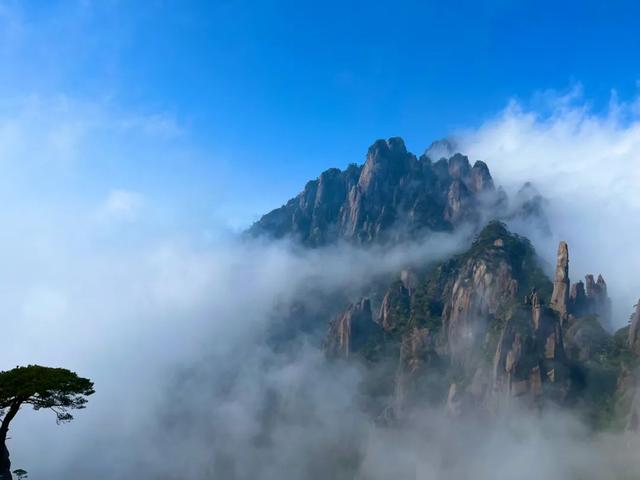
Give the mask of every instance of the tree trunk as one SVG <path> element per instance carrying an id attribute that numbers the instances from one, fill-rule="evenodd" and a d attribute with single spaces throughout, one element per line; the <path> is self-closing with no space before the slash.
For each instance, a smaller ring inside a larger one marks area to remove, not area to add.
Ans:
<path id="1" fill-rule="evenodd" d="M 5 441 L 2 441 L 2 444 L 0 446 L 0 480 L 12 480 L 11 468 L 11 464 L 9 454 Z"/>
<path id="2" fill-rule="evenodd" d="M 6 440 L 10 422 L 13 420 L 21 406 L 21 402 L 17 401 L 10 406 L 9 410 L 4 417 L 0 426 L 0 480 L 12 480 L 10 455 L 6 445 Z"/>

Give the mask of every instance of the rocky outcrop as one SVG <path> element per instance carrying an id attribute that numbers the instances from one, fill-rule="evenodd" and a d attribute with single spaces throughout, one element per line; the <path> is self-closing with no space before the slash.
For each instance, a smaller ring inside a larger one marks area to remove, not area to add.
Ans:
<path id="1" fill-rule="evenodd" d="M 453 361 L 463 365 L 472 362 L 490 322 L 497 314 L 500 307 L 517 298 L 518 288 L 518 283 L 514 276 L 513 268 L 508 259 L 499 252 L 500 247 L 493 247 L 497 250 L 490 258 L 482 257 L 471 257 L 463 265 L 453 284 L 449 298 L 444 311 L 444 334 L 447 340 L 448 351 Z"/>
<path id="2" fill-rule="evenodd" d="M 570 296 L 569 301 L 571 306 L 570 308 L 573 314 L 577 316 L 582 316 L 584 312 L 588 310 L 588 303 L 586 295 L 584 283 L 582 281 L 578 281 L 578 282 L 571 285 Z"/>
<path id="3" fill-rule="evenodd" d="M 568 308 L 569 313 L 575 318 L 591 315 L 597 316 L 603 325 L 609 325 L 611 317 L 611 303 L 607 291 L 607 286 L 602 275 L 598 275 L 597 281 L 594 281 L 593 275 L 589 274 L 585 276 L 585 282 L 580 281 L 571 285 L 571 289 Z"/>
<path id="4" fill-rule="evenodd" d="M 544 232 L 549 232 L 543 209 L 544 200 L 532 184 L 526 183 L 510 202 L 504 190 L 496 189 L 487 164 L 481 161 L 471 164 L 466 156 L 455 152 L 456 144 L 449 140 L 435 141 L 419 158 L 408 152 L 402 138 L 394 137 L 387 140 L 378 140 L 369 148 L 364 165 L 351 164 L 345 171 L 333 168 L 322 173 L 318 179 L 308 182 L 303 191 L 284 205 L 266 214 L 249 229 L 248 234 L 254 236 L 264 235 L 273 238 L 292 237 L 307 246 L 316 247 L 341 241 L 358 244 L 386 243 L 415 238 L 426 232 L 435 231 L 451 231 L 463 223 L 478 227 L 487 220 L 495 218 L 526 222 L 534 225 Z"/>
<path id="5" fill-rule="evenodd" d="M 557 316 L 552 311 L 544 305 L 537 292 L 535 292 L 529 297 L 531 306 L 533 331 L 536 343 L 536 350 L 542 354 L 543 362 L 550 366 L 554 362 L 562 362 L 566 361 L 564 349 L 562 327 Z M 544 368 L 545 374 L 549 377 L 553 376 L 552 368 L 550 369 Z"/>
<path id="6" fill-rule="evenodd" d="M 373 320 L 370 301 L 367 297 L 356 303 L 351 305 L 331 323 L 325 345 L 325 349 L 329 356 L 347 358 L 365 348 L 368 342 L 375 340 L 375 335 L 380 332 L 380 328 Z"/>
<path id="7" fill-rule="evenodd" d="M 351 165 L 346 170 L 332 169 L 326 171 L 316 180 L 309 182 L 303 192 L 282 207 L 263 216 L 248 232 L 254 235 L 264 234 L 277 238 L 288 236 L 296 237 L 308 246 L 318 246 L 341 240 L 362 244 L 391 241 L 403 238 L 410 238 L 424 231 L 447 231 L 464 222 L 478 221 L 485 196 L 494 192 L 495 188 L 487 164 L 477 161 L 472 167 L 467 157 L 457 154 L 434 161 L 426 154 L 419 158 L 408 152 L 402 139 L 395 137 L 388 140 L 378 140 L 369 149 L 364 166 Z"/>
<path id="8" fill-rule="evenodd" d="M 512 318 L 502 332 L 494 360 L 494 379 L 493 392 L 496 396 L 495 409 L 508 407 L 511 403 L 511 398 L 528 396 L 528 402 L 535 403 L 542 394 L 542 375 L 536 353 L 535 344 L 528 325 L 519 321 L 520 319 Z M 524 331 L 518 331 L 520 327 Z"/>
<path id="9" fill-rule="evenodd" d="M 579 319 L 575 319 L 568 327 L 565 332 L 565 344 L 568 356 L 577 362 L 587 362 L 597 358 L 605 353 L 611 340 L 611 336 L 603 327 L 597 318 L 592 316 L 588 316 Z"/>
<path id="10" fill-rule="evenodd" d="M 539 266 L 535 252 L 527 240 L 511 233 L 499 222 L 490 222 L 477 236 L 468 251 L 436 265 L 402 271 L 386 290 L 373 295 L 380 306 L 372 317 L 370 305 L 361 302 L 346 309 L 331 326 L 328 344 L 330 354 L 344 357 L 362 349 L 362 340 L 355 341 L 354 325 L 366 325 L 369 333 L 363 337 L 385 345 L 378 350 L 397 357 L 388 360 L 397 362 L 397 372 L 385 380 L 394 383 L 385 390 L 393 393 L 393 410 L 395 419 L 411 408 L 429 403 L 443 406 L 451 416 L 462 416 L 479 409 L 496 414 L 515 405 L 541 409 L 547 404 L 566 405 L 580 397 L 590 411 L 600 408 L 603 401 L 614 394 L 618 360 L 610 360 L 614 350 L 611 336 L 593 313 L 581 318 L 575 315 L 579 304 L 584 312 L 592 312 L 596 297 L 603 304 L 604 281 L 594 281 L 588 293 L 582 282 L 570 286 L 568 247 L 564 241 L 559 246 L 555 282 L 549 281 Z M 465 175 L 464 166 L 454 164 L 450 174 Z M 627 343 L 636 345 L 631 332 Z M 593 388 L 585 389 L 585 381 L 593 383 Z M 371 324 L 380 330 L 371 334 Z M 639 328 L 633 320 L 634 332 Z"/>
<path id="11" fill-rule="evenodd" d="M 568 312 L 568 307 L 570 290 L 569 269 L 569 257 L 568 246 L 566 242 L 562 241 L 559 244 L 557 254 L 557 261 L 554 280 L 553 292 L 550 305 L 552 309 L 556 310 L 560 315 L 565 316 Z"/>
<path id="12" fill-rule="evenodd" d="M 407 289 L 402 281 L 397 281 L 392 284 L 385 294 L 381 306 L 379 316 L 379 322 L 385 331 L 391 331 L 403 327 L 406 320 L 409 316 L 410 304 L 410 291 Z"/>
<path id="13" fill-rule="evenodd" d="M 445 299 L 442 317 L 443 323 L 442 337 L 451 361 L 465 368 L 475 368 L 478 355 L 487 348 L 487 336 L 498 323 L 506 319 L 510 307 L 518 303 L 522 292 L 526 292 L 533 288 L 538 288 L 548 292 L 550 288 L 549 282 L 538 266 L 535 253 L 528 241 L 510 233 L 498 222 L 492 222 L 480 233 L 469 252 L 457 258 L 456 269 L 447 273 L 450 279 L 443 293 Z M 492 338 L 500 333 L 495 331 Z"/>
<path id="14" fill-rule="evenodd" d="M 640 299 L 634 307 L 635 309 L 633 314 L 631 315 L 630 320 L 628 336 L 628 347 L 631 352 L 635 355 L 640 356 Z"/>
<path id="15" fill-rule="evenodd" d="M 571 285 L 567 242 L 558 245 L 555 272 L 551 280 L 544 275 L 529 240 L 507 231 L 504 224 L 492 220 L 485 228 L 472 230 L 478 234 L 467 251 L 435 265 L 413 265 L 388 281 L 376 278 L 369 289 L 356 295 L 367 295 L 336 313 L 353 298 L 351 289 L 321 297 L 308 293 L 315 301 L 290 313 L 292 319 L 305 319 L 296 330 L 313 335 L 318 322 L 325 332 L 327 319 L 332 318 L 324 346 L 329 357 L 363 362 L 364 384 L 377 395 L 375 404 L 395 421 L 403 413 L 415 406 L 436 405 L 455 418 L 480 411 L 498 413 L 513 405 L 542 408 L 549 403 L 573 407 L 601 426 L 614 417 L 630 430 L 640 430 L 640 396 L 636 381 L 640 358 L 640 302 L 636 307 L 629 326 L 613 334 L 607 331 L 611 306 L 604 277 L 589 275 Z M 351 164 L 346 170 L 330 169 L 308 184 L 298 196 L 263 217 L 250 229 L 250 234 L 298 238 L 305 246 L 316 247 L 342 241 L 362 245 L 411 239 L 431 231 L 452 231 L 461 224 L 483 225 L 489 219 L 496 218 L 549 230 L 543 215 L 545 201 L 531 184 L 526 184 L 512 199 L 495 186 L 487 165 L 456 153 L 453 142 L 436 142 L 419 158 L 409 152 L 400 137 L 377 141 L 369 148 L 364 165 Z M 279 342 L 289 333 L 276 335 Z"/>
<path id="16" fill-rule="evenodd" d="M 597 276 L 597 281 L 594 282 L 593 275 L 588 274 L 585 278 L 586 286 L 585 290 L 586 296 L 586 304 L 582 312 L 578 313 L 581 315 L 586 315 L 590 314 L 598 316 L 603 324 L 609 324 L 611 315 L 611 303 L 607 291 L 607 286 L 605 281 L 601 274 Z"/>
<path id="17" fill-rule="evenodd" d="M 438 398 L 441 393 L 441 377 L 443 372 L 439 370 L 440 364 L 440 358 L 436 350 L 436 335 L 427 328 L 412 327 L 401 339 L 399 366 L 395 381 L 394 404 L 394 409 L 397 415 L 401 414 L 404 409 L 417 399 L 423 402 L 428 402 Z"/>
<path id="18" fill-rule="evenodd" d="M 388 342 L 398 342 L 399 361 L 394 390 L 394 409 L 400 412 L 417 402 L 446 401 L 451 371 L 457 373 L 463 381 L 457 384 L 455 397 L 460 399 L 458 406 L 484 402 L 492 389 L 491 370 L 486 359 L 495 357 L 496 347 L 507 352 L 506 343 L 517 341 L 499 325 L 509 321 L 512 306 L 520 304 L 521 292 L 536 288 L 550 296 L 551 284 L 537 265 L 534 251 L 526 240 L 508 232 L 502 223 L 492 222 L 479 234 L 468 252 L 427 270 L 402 272 L 383 294 L 377 322 L 386 333 Z M 536 294 L 535 305 L 527 305 L 529 330 L 536 340 L 532 347 L 543 374 L 553 378 L 551 363 L 563 356 L 562 338 L 557 317 L 547 308 L 542 308 Z M 354 314 L 351 306 L 331 328 L 330 337 L 338 337 L 339 325 Z M 524 360 L 519 358 L 518 369 L 522 368 Z M 498 347 L 500 334 L 503 339 Z"/>
<path id="19" fill-rule="evenodd" d="M 533 292 L 509 319 L 501 335 L 494 359 L 493 407 L 509 406 L 516 397 L 530 406 L 541 407 L 544 397 L 562 402 L 568 390 L 566 358 L 564 352 L 562 328 L 557 313 L 543 304 L 537 293 Z"/>
<path id="20" fill-rule="evenodd" d="M 550 307 L 559 313 L 564 321 L 568 321 L 570 317 L 577 318 L 592 315 L 599 317 L 601 322 L 606 325 L 610 323 L 611 306 L 607 291 L 607 286 L 603 276 L 599 274 L 596 282 L 592 274 L 587 274 L 584 283 L 580 281 L 574 284 L 570 284 L 569 273 L 569 254 L 567 242 L 561 241 L 558 246 L 556 267 L 554 281 L 554 287 Z"/>

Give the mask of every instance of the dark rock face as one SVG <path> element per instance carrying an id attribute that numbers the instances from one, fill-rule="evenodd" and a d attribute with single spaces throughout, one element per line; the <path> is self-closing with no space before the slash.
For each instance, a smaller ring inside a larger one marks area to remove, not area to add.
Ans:
<path id="1" fill-rule="evenodd" d="M 351 305 L 331 323 L 328 337 L 325 346 L 327 352 L 330 356 L 348 358 L 352 355 L 361 351 L 369 341 L 375 341 L 376 334 L 380 332 L 380 328 L 378 324 L 374 323 L 372 316 L 370 301 L 365 298 L 359 302 Z"/>
<path id="2" fill-rule="evenodd" d="M 572 311 L 577 314 L 580 315 L 587 310 L 587 299 L 584 284 L 582 281 L 578 281 L 578 282 L 571 285 L 569 301 L 570 302 Z"/>
<path id="3" fill-rule="evenodd" d="M 601 274 L 597 276 L 597 282 L 593 282 L 593 275 L 588 275 L 585 277 L 586 283 L 586 306 L 582 314 L 593 314 L 598 316 L 603 323 L 607 324 L 610 322 L 611 312 L 611 303 L 607 293 L 607 286 Z"/>
<path id="4" fill-rule="evenodd" d="M 467 157 L 459 154 L 433 162 L 426 154 L 418 158 L 407 151 L 402 139 L 396 137 L 388 140 L 378 140 L 369 149 L 364 166 L 351 165 L 345 170 L 331 169 L 326 171 L 316 180 L 309 182 L 303 192 L 282 207 L 263 216 L 249 231 L 254 235 L 264 234 L 277 238 L 290 235 L 296 237 L 308 246 L 318 246 L 341 240 L 362 244 L 391 241 L 413 236 L 425 231 L 447 231 L 464 222 L 479 220 L 483 196 L 496 192 L 487 164 L 478 161 L 472 167 Z"/>
<path id="5" fill-rule="evenodd" d="M 568 312 L 574 317 L 582 317 L 590 315 L 596 315 L 604 325 L 608 326 L 611 318 L 611 302 L 608 296 L 606 283 L 601 275 L 598 275 L 597 281 L 594 282 L 593 275 L 590 274 L 585 276 L 585 283 L 580 281 L 572 285 L 568 305 Z"/>
<path id="6" fill-rule="evenodd" d="M 597 317 L 589 316 L 573 321 L 565 333 L 565 344 L 570 357 L 581 362 L 586 362 L 591 360 L 606 351 L 611 338 L 607 331 L 602 326 Z"/>

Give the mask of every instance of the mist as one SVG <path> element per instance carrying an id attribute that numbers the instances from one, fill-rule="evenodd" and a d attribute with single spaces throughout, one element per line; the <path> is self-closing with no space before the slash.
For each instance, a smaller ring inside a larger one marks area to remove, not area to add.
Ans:
<path id="1" fill-rule="evenodd" d="M 386 479 L 635 478 L 640 472 L 636 457 L 638 438 L 625 435 L 595 434 L 567 412 L 550 411 L 539 417 L 521 411 L 490 425 L 483 418 L 448 419 L 442 411 L 424 406 L 396 425 L 382 425 L 368 414 L 359 388 L 366 374 L 358 363 L 327 362 L 321 347 L 321 335 L 303 336 L 284 352 L 274 351 L 266 340 L 271 322 L 306 291 L 321 295 L 338 291 L 355 301 L 372 279 L 392 277 L 404 267 L 438 261 L 464 249 L 470 233 L 440 234 L 391 248 L 360 248 L 342 245 L 307 251 L 288 241 L 249 240 L 224 231 L 217 234 L 155 225 L 158 215 L 152 196 L 116 187 L 99 198 L 80 196 L 82 203 L 70 214 L 66 205 L 44 207 L 32 198 L 33 191 L 13 192 L 12 204 L 24 206 L 22 215 L 2 214 L 4 233 L 0 239 L 0 299 L 5 320 L 3 331 L 8 340 L 0 353 L 0 369 L 31 363 L 67 367 L 95 381 L 97 392 L 72 424 L 58 426 L 47 412 L 22 411 L 12 425 L 9 444 L 14 468 L 26 468 L 31 478 L 244 479 Z M 572 281 L 589 272 L 602 272 L 610 287 L 617 327 L 623 325 L 640 290 L 640 281 L 634 275 L 640 260 L 628 230 L 640 207 L 633 188 L 640 179 L 640 131 L 635 104 L 614 102 L 605 115 L 591 112 L 579 95 L 550 97 L 551 113 L 542 114 L 515 103 L 478 128 L 458 132 L 462 152 L 487 162 L 497 183 L 512 193 L 525 181 L 532 181 L 547 199 L 551 237 L 528 225 L 513 223 L 513 228 L 532 237 L 538 253 L 553 265 L 558 238 L 570 242 Z M 73 153 L 82 158 L 83 143 Z"/>
<path id="2" fill-rule="evenodd" d="M 34 478 L 123 478 L 135 474 L 145 478 L 201 478 L 222 444 L 228 449 L 234 436 L 245 442 L 257 434 L 257 417 L 271 392 L 292 389 L 304 396 L 289 414 L 302 416 L 300 410 L 321 406 L 307 422 L 356 414 L 358 429 L 366 428 L 364 412 L 349 410 L 356 394 L 357 368 L 328 368 L 318 338 L 309 338 L 286 357 L 279 357 L 265 344 L 266 331 L 276 314 L 307 291 L 317 295 L 340 291 L 355 299 L 372 279 L 389 277 L 405 267 L 446 258 L 464 247 L 468 233 L 433 235 L 420 241 L 391 248 L 356 249 L 345 244 L 320 250 L 305 250 L 288 241 L 270 242 L 223 235 L 211 241 L 179 235 L 162 237 L 145 232 L 146 226 L 117 223 L 105 232 L 104 215 L 115 203 L 127 221 L 135 208 L 127 195 L 113 193 L 70 223 L 63 218 L 26 217 L 12 225 L 12 236 L 5 239 L 2 254 L 4 288 L 0 294 L 8 321 L 4 333 L 11 340 L 1 353 L 2 370 L 21 364 L 62 365 L 94 380 L 97 392 L 86 411 L 78 412 L 73 423 L 59 427 L 47 412 L 23 411 L 14 423 L 10 440 L 14 467 L 27 469 Z M 114 229 L 139 240 L 125 245 L 111 242 Z M 334 443 L 338 430 L 319 432 L 325 445 Z M 290 461 L 283 458 L 273 478 L 290 468 Z M 166 424 L 175 414 L 174 431 L 169 437 Z M 307 429 L 292 422 L 300 435 Z M 321 439 L 310 437 L 310 448 Z M 56 226 L 36 229 L 44 223 Z M 229 395 L 219 399 L 221 390 Z"/>

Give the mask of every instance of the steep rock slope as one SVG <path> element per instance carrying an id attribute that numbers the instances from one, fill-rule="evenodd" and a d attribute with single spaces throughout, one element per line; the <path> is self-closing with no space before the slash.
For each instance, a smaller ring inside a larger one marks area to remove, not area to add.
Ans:
<path id="1" fill-rule="evenodd" d="M 312 315 L 300 308 L 290 311 L 273 341 L 280 345 L 302 332 L 328 331 L 323 345 L 329 358 L 362 363 L 370 375 L 364 379 L 372 412 L 386 419 L 402 415 L 415 407 L 427 404 L 444 407 L 450 415 L 461 416 L 480 410 L 494 414 L 519 406 L 542 410 L 548 403 L 574 409 L 600 428 L 640 429 L 640 306 L 631 318 L 630 326 L 610 334 L 611 310 L 605 278 L 587 275 L 584 281 L 570 282 L 569 245 L 560 241 L 554 277 L 550 280 L 541 269 L 530 241 L 509 232 L 501 221 L 484 222 L 489 218 L 533 222 L 546 229 L 543 211 L 544 199 L 527 182 L 511 202 L 495 187 L 487 166 L 479 161 L 472 166 L 466 156 L 455 154 L 451 142 L 436 142 L 419 158 L 408 152 L 400 137 L 373 143 L 362 166 L 351 164 L 346 170 L 330 169 L 306 185 L 303 192 L 280 208 L 264 215 L 248 232 L 273 238 L 292 237 L 308 247 L 319 247 L 341 241 L 360 245 L 398 243 L 430 231 L 449 231 L 466 222 L 475 226 L 477 234 L 468 251 L 437 264 L 415 265 L 398 273 L 394 279 L 371 279 L 355 293 L 339 292 L 316 300 Z"/>
<path id="2" fill-rule="evenodd" d="M 535 251 L 527 239 L 510 233 L 502 223 L 496 221 L 488 224 L 478 235 L 468 251 L 444 262 L 401 272 L 382 295 L 373 294 L 356 305 L 367 305 L 366 320 L 358 316 L 359 321 L 376 325 L 365 328 L 360 323 L 357 340 L 351 335 L 350 344 L 377 348 L 395 360 L 397 369 L 385 379 L 393 413 L 399 415 L 417 405 L 428 403 L 445 406 L 450 415 L 462 415 L 481 409 L 495 414 L 516 405 L 539 409 L 550 403 L 567 407 L 576 406 L 595 422 L 608 421 L 613 415 L 618 377 L 622 373 L 621 351 L 602 324 L 602 305 L 608 305 L 607 294 L 591 292 L 579 306 L 572 302 L 568 245 L 560 243 L 554 282 L 547 278 L 539 266 Z M 327 346 L 340 343 L 336 325 L 353 316 L 353 306 L 334 321 L 328 335 Z M 628 342 L 621 348 L 627 352 L 636 343 L 637 321 L 632 321 Z M 327 351 L 332 356 L 346 357 L 345 352 L 335 348 Z M 634 396 L 635 386 L 625 388 L 627 397 Z M 357 358 L 360 353 L 350 348 L 349 355 Z"/>
<path id="3" fill-rule="evenodd" d="M 308 182 L 304 191 L 281 207 L 265 215 L 250 228 L 250 234 L 276 237 L 292 236 L 309 246 L 320 246 L 340 240 L 361 244 L 392 241 L 417 235 L 425 231 L 447 231 L 466 221 L 478 221 L 483 203 L 494 203 L 499 200 L 489 169 L 484 162 L 478 161 L 471 166 L 467 157 L 457 153 L 447 158 L 433 159 L 425 154 L 419 158 L 408 152 L 402 139 L 396 137 L 386 140 L 378 140 L 369 148 L 364 166 L 352 164 L 344 171 L 335 168 L 323 172 L 318 179 Z"/>

